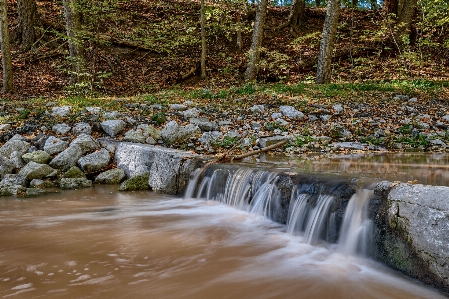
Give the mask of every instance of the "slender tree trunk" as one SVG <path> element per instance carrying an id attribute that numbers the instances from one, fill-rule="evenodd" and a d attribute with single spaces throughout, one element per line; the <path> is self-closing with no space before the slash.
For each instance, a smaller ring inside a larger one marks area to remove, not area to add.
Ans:
<path id="1" fill-rule="evenodd" d="M 352 6 L 353 8 L 357 8 L 358 6 L 358 0 L 352 0 Z"/>
<path id="2" fill-rule="evenodd" d="M 206 23 L 205 16 L 205 5 L 204 1 L 206 0 L 201 0 L 201 10 L 200 15 L 201 21 L 200 19 L 201 25 L 201 53 L 201 78 L 204 79 L 206 78 L 206 34 L 205 27 Z"/>
<path id="3" fill-rule="evenodd" d="M 239 14 L 237 17 L 237 47 L 239 51 L 242 51 L 243 47 L 243 43 L 242 32 L 240 26 L 241 28 L 241 17 Z"/>
<path id="4" fill-rule="evenodd" d="M 16 33 L 17 38 L 21 45 L 21 50 L 25 52 L 31 49 L 31 48 L 36 41 L 38 37 L 38 30 L 37 28 L 40 24 L 40 18 L 38 14 L 35 0 L 17 0 L 18 14 L 18 25 Z"/>
<path id="5" fill-rule="evenodd" d="M 316 7 L 320 7 L 321 3 L 321 1 L 319 0 L 315 0 L 315 3 Z"/>
<path id="6" fill-rule="evenodd" d="M 402 36 L 403 36 L 410 33 L 411 26 L 413 18 L 416 12 L 417 2 L 417 0 L 405 0 L 401 10 L 399 14 L 397 25 L 397 28 L 395 34 L 395 38 L 398 43 L 402 42 Z"/>
<path id="7" fill-rule="evenodd" d="M 12 69 L 11 50 L 10 46 L 8 25 L 7 10 L 7 0 L 0 0 L 0 24 L 1 28 L 0 32 L 1 52 L 2 56 L 3 78 L 3 92 L 11 92 L 13 89 L 13 76 Z"/>
<path id="8" fill-rule="evenodd" d="M 341 8 L 340 5 L 340 0 L 328 0 L 327 4 L 327 8 L 325 21 L 321 40 L 316 79 L 316 83 L 321 84 L 326 83 L 330 83 L 331 79 L 331 75 L 332 55 L 334 48 L 337 30 L 338 20 Z"/>
<path id="9" fill-rule="evenodd" d="M 249 81 L 256 79 L 258 71 L 258 66 L 260 58 L 260 49 L 262 44 L 263 38 L 263 33 L 267 10 L 268 0 L 260 0 L 260 1 L 256 15 L 256 18 L 253 31 L 251 48 L 249 55 L 249 62 L 245 74 L 245 79 Z"/>
<path id="10" fill-rule="evenodd" d="M 72 83 L 84 81 L 85 77 L 85 66 L 84 51 L 83 42 L 81 36 L 81 29 L 80 16 L 79 12 L 77 8 L 77 0 L 63 0 L 64 10 L 65 12 L 66 28 L 68 40 L 69 50 L 72 66 L 73 73 L 72 76 Z"/>

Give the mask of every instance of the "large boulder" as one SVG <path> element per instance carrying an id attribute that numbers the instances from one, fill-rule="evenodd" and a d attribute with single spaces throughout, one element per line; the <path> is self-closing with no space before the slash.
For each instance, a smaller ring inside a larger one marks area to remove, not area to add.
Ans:
<path id="1" fill-rule="evenodd" d="M 110 154 L 107 150 L 102 148 L 101 150 L 90 154 L 83 157 L 79 159 L 78 163 L 83 171 L 88 172 L 92 172 L 100 170 L 106 167 L 109 163 L 111 158 Z"/>
<path id="2" fill-rule="evenodd" d="M 51 167 L 55 168 L 60 169 L 63 171 L 67 171 L 70 167 L 74 166 L 81 157 L 83 155 L 83 151 L 79 145 L 75 144 L 70 146 L 62 152 L 57 155 L 49 164 Z"/>
<path id="3" fill-rule="evenodd" d="M 447 250 L 449 242 L 449 187 L 406 184 L 402 183 L 392 187 L 390 191 L 383 191 L 383 199 L 375 209 L 378 213 L 375 217 L 376 223 L 376 241 L 378 250 L 377 259 L 391 267 L 419 280 L 449 292 L 449 255 Z"/>
<path id="4" fill-rule="evenodd" d="M 51 159 L 51 158 L 50 154 L 44 151 L 39 150 L 31 153 L 27 153 L 23 155 L 22 154 L 22 159 L 27 163 L 32 161 L 38 163 L 43 164 L 47 164 Z"/>
<path id="5" fill-rule="evenodd" d="M 100 147 L 100 143 L 96 140 L 90 135 L 89 135 L 82 133 L 77 138 L 72 141 L 70 145 L 77 145 L 82 149 L 83 153 L 83 154 L 92 152 L 99 149 Z"/>
<path id="6" fill-rule="evenodd" d="M 62 106 L 60 107 L 54 107 L 53 106 L 51 115 L 54 116 L 64 117 L 68 115 L 70 113 L 71 107 L 72 106 Z"/>
<path id="7" fill-rule="evenodd" d="M 50 137 L 46 139 L 45 144 L 43 148 L 44 151 L 51 155 L 57 154 L 65 150 L 68 146 L 68 142 L 62 140 L 53 136 L 50 136 Z"/>
<path id="8" fill-rule="evenodd" d="M 3 145 L 0 149 L 0 155 L 9 159 L 11 155 L 13 152 L 17 152 L 22 155 L 26 153 L 30 149 L 31 145 L 29 142 L 16 138 L 12 138 Z"/>
<path id="9" fill-rule="evenodd" d="M 280 106 L 280 112 L 286 117 L 293 119 L 300 119 L 304 118 L 304 114 L 293 107 L 291 106 Z"/>
<path id="10" fill-rule="evenodd" d="M 182 194 L 186 187 L 190 175 L 193 170 L 200 167 L 205 163 L 205 159 L 201 156 L 188 152 L 160 147 L 134 143 L 120 142 L 115 153 L 115 158 L 117 162 L 117 167 L 123 169 L 128 178 L 141 174 L 150 172 L 149 185 L 153 190 L 169 194 Z"/>
<path id="11" fill-rule="evenodd" d="M 125 173 L 122 169 L 118 168 L 114 168 L 116 169 L 111 169 L 101 173 L 96 177 L 94 183 L 105 184 L 118 184 L 122 182 L 126 177 Z"/>
<path id="12" fill-rule="evenodd" d="M 27 180 L 37 179 L 41 179 L 50 175 L 55 174 L 56 170 L 46 164 L 40 164 L 32 161 L 27 164 L 19 171 L 18 176 L 23 178 Z"/>

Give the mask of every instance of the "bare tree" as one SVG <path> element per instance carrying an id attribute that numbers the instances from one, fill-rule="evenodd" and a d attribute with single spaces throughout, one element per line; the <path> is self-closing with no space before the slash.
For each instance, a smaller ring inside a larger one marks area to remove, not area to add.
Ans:
<path id="1" fill-rule="evenodd" d="M 31 49 L 31 48 L 38 38 L 38 27 L 40 24 L 40 17 L 39 17 L 35 0 L 17 0 L 18 14 L 18 24 L 17 28 L 15 32 L 17 39 L 21 45 L 21 50 L 25 52 Z"/>
<path id="2" fill-rule="evenodd" d="M 85 63 L 83 42 L 81 36 L 81 29 L 80 16 L 79 11 L 77 5 L 77 0 L 63 0 L 66 24 L 66 29 L 68 41 L 70 57 L 72 65 L 72 83 L 80 82 L 85 79 Z"/>
<path id="3" fill-rule="evenodd" d="M 0 0 L 0 24 L 1 28 L 0 32 L 1 52 L 2 56 L 3 78 L 3 92 L 11 92 L 13 89 L 13 76 L 12 69 L 11 50 L 10 46 L 8 25 L 7 10 L 7 0 Z"/>
<path id="4" fill-rule="evenodd" d="M 260 58 L 260 49 L 262 45 L 263 37 L 264 25 L 266 17 L 267 10 L 268 0 L 260 0 L 260 1 L 256 15 L 256 18 L 253 30 L 252 42 L 249 54 L 249 62 L 247 68 L 245 72 L 245 79 L 249 81 L 256 79 L 258 71 L 258 66 Z"/>
<path id="5" fill-rule="evenodd" d="M 202 48 L 201 55 L 201 78 L 204 79 L 206 78 L 206 33 L 205 28 L 206 24 L 205 13 L 205 0 L 201 0 L 201 10 L 200 15 L 201 22 L 200 20 L 201 26 L 201 50 Z"/>
<path id="6" fill-rule="evenodd" d="M 325 19 L 319 53 L 317 71 L 316 79 L 316 83 L 321 84 L 326 83 L 330 83 L 331 79 L 331 75 L 332 55 L 334 48 L 337 30 L 338 21 L 341 8 L 340 0 L 328 0 L 327 5 L 326 17 Z"/>
<path id="7" fill-rule="evenodd" d="M 396 17 L 398 14 L 398 0 L 385 0 L 383 6 L 383 11 L 387 14 L 394 14 Z"/>

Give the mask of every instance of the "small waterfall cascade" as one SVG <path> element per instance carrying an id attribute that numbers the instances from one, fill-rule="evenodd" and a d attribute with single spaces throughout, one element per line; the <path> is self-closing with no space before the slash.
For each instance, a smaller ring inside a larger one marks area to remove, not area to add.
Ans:
<path id="1" fill-rule="evenodd" d="M 368 212 L 369 200 L 374 194 L 374 190 L 362 189 L 358 189 L 356 193 L 351 198 L 347 207 L 342 226 L 340 238 L 338 247 L 341 252 L 351 255 L 359 254 L 365 256 L 369 253 L 367 247 L 370 241 L 371 231 L 373 227 L 373 221 L 368 218 Z"/>
<path id="2" fill-rule="evenodd" d="M 218 201 L 224 204 L 285 224 L 287 233 L 294 235 L 302 236 L 304 241 L 313 245 L 323 242 L 332 243 L 338 243 L 338 247 L 341 252 L 349 254 L 364 254 L 366 250 L 366 242 L 372 228 L 372 221 L 368 219 L 368 203 L 373 194 L 372 190 L 354 188 L 355 184 L 349 180 L 288 173 L 224 165 L 214 165 L 205 170 L 193 173 L 186 192 L 185 198 L 192 198 Z"/>

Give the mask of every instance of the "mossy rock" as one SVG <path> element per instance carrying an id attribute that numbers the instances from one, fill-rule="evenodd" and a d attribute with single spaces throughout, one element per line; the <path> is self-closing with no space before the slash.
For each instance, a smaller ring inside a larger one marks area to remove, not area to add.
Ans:
<path id="1" fill-rule="evenodd" d="M 123 170 L 119 168 L 115 168 L 115 169 L 108 170 L 104 172 L 99 174 L 95 179 L 94 183 L 105 184 L 120 184 L 126 177 L 126 176 Z"/>
<path id="2" fill-rule="evenodd" d="M 118 190 L 121 191 L 128 191 L 145 190 L 149 190 L 150 188 L 148 183 L 149 177 L 149 173 L 143 173 L 145 174 L 138 175 L 131 178 L 123 182 L 120 186 Z"/>
<path id="3" fill-rule="evenodd" d="M 92 181 L 89 180 L 85 178 L 62 178 L 60 181 L 60 188 L 66 190 L 70 190 L 83 188 L 87 188 L 92 186 Z"/>
<path id="4" fill-rule="evenodd" d="M 82 178 L 86 179 L 86 178 L 85 174 L 81 171 L 81 169 L 76 166 L 72 166 L 68 171 L 63 174 L 61 178 Z"/>
<path id="5" fill-rule="evenodd" d="M 44 190 L 39 188 L 27 188 L 25 193 L 24 196 L 25 197 L 36 197 L 48 193 Z"/>
<path id="6" fill-rule="evenodd" d="M 31 153 L 25 153 L 22 157 L 23 160 L 27 163 L 28 163 L 31 161 L 41 164 L 47 164 L 51 159 L 51 155 L 44 151 L 39 150 Z"/>

